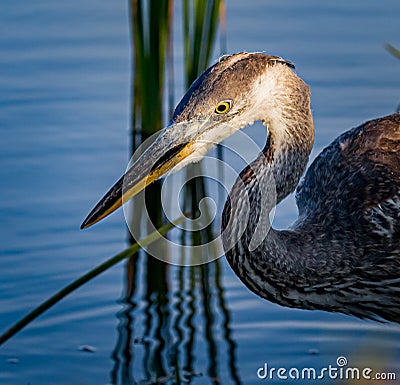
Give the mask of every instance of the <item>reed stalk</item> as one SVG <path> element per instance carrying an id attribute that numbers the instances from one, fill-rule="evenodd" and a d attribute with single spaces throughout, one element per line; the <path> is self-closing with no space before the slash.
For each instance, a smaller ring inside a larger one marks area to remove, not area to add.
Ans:
<path id="1" fill-rule="evenodd" d="M 70 294 L 94 278 L 98 276 L 123 260 L 129 258 L 136 253 L 142 248 L 148 246 L 162 237 L 166 235 L 169 230 L 186 219 L 185 215 L 171 223 L 166 224 L 143 239 L 140 242 L 136 243 L 92 269 L 88 272 L 66 286 L 38 306 L 0 335 L 0 346 L 42 314 Z"/>

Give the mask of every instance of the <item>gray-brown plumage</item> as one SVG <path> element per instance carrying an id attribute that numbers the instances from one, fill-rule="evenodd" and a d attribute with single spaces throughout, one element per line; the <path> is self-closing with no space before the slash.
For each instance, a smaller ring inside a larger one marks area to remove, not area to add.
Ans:
<path id="1" fill-rule="evenodd" d="M 265 148 L 252 163 L 242 171 L 232 189 L 223 211 L 222 236 L 227 259 L 238 276 L 250 290 L 264 298 L 285 306 L 347 313 L 360 317 L 400 322 L 400 113 L 368 122 L 341 135 L 316 158 L 298 187 L 299 181 L 305 170 L 313 144 L 314 132 L 308 86 L 294 73 L 292 64 L 280 58 L 259 53 L 242 52 L 222 59 L 202 74 L 192 85 L 177 107 L 171 122 L 155 142 L 133 165 L 119 182 L 110 190 L 89 215 L 81 227 L 88 227 L 116 209 L 127 199 L 169 170 L 197 160 L 213 146 L 246 125 L 261 120 L 267 128 L 267 138 Z M 280 231 L 270 228 L 269 212 L 289 194 L 296 190 L 299 218 L 289 230 Z"/>
<path id="2" fill-rule="evenodd" d="M 396 114 L 366 123 L 341 135 L 315 159 L 297 190 L 296 199 L 299 210 L 299 218 L 290 230 L 282 231 L 270 230 L 262 243 L 256 250 L 248 251 L 253 229 L 248 227 L 237 244 L 226 253 L 228 260 L 235 271 L 248 288 L 264 298 L 284 306 L 342 312 L 363 318 L 384 319 L 400 323 L 400 115 Z M 243 189 L 233 187 L 230 198 L 225 207 L 223 217 L 223 227 L 227 226 L 234 205 Z M 241 179 L 245 180 L 250 172 L 262 173 L 256 161 L 242 172 Z M 263 193 L 254 186 L 247 193 L 251 196 Z M 252 215 L 256 216 L 260 208 L 253 204 Z M 268 141 L 264 152 L 274 152 Z M 273 159 L 270 164 L 273 170 L 275 166 Z M 251 199 L 254 203 L 260 200 Z"/>

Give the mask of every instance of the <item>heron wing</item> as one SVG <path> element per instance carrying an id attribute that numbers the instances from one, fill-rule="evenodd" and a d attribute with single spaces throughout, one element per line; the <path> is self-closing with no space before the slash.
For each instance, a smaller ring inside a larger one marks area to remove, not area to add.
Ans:
<path id="1" fill-rule="evenodd" d="M 339 281 L 343 296 L 336 298 L 339 308 L 342 300 L 349 313 L 363 317 L 379 317 L 400 323 L 400 148 L 400 113 L 370 121 L 343 134 L 321 152 L 309 168 L 296 193 L 296 198 L 299 210 L 299 219 L 294 226 L 294 233 L 302 234 L 304 249 L 308 243 L 313 248 L 307 252 L 317 255 L 314 260 L 320 263 L 319 248 L 330 256 L 324 261 L 334 265 L 326 268 L 326 276 L 323 281 L 327 288 L 318 290 L 328 292 L 332 286 L 338 288 Z M 349 305 L 348 298 L 359 298 Z M 312 284 L 309 290 L 314 291 L 316 286 Z M 334 279 L 335 285 L 328 285 Z"/>
<path id="2" fill-rule="evenodd" d="M 359 235 L 379 237 L 386 240 L 389 238 L 394 242 L 400 243 L 400 114 L 394 114 L 389 116 L 370 121 L 343 134 L 327 147 L 320 154 L 311 165 L 304 178 L 297 189 L 296 196 L 300 221 L 307 223 L 317 223 L 328 226 L 338 223 L 346 227 L 351 226 Z M 374 241 L 379 243 L 378 239 Z"/>

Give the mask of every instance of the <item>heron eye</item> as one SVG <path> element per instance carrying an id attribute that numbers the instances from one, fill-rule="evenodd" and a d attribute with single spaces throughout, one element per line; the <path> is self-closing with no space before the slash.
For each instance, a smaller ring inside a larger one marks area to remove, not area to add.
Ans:
<path id="1" fill-rule="evenodd" d="M 223 114 L 227 113 L 231 107 L 231 102 L 229 101 L 222 101 L 217 105 L 215 109 L 215 113 L 220 114 L 220 115 Z"/>

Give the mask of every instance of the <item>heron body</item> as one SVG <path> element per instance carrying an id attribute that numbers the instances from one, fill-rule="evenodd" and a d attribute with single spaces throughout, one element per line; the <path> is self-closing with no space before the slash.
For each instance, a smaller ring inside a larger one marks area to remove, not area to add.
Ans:
<path id="1" fill-rule="evenodd" d="M 309 309 L 317 309 L 347 313 L 360 317 L 381 318 L 400 323 L 400 158 L 398 152 L 400 148 L 400 114 L 369 122 L 345 133 L 338 138 L 315 159 L 297 190 L 296 199 L 299 210 L 299 218 L 289 230 L 281 231 L 270 229 L 260 246 L 253 250 L 249 247 L 256 222 L 251 222 L 235 246 L 226 251 L 226 256 L 232 268 L 249 289 L 264 298 L 285 306 Z M 257 204 L 260 200 L 255 197 L 263 193 L 248 178 L 249 173 L 258 175 L 258 160 L 241 172 L 239 185 L 251 183 L 251 190 L 233 187 L 223 213 L 223 229 L 227 226 L 233 210 L 236 217 L 240 215 L 240 207 L 233 207 L 243 192 L 250 195 L 252 218 L 257 218 L 261 209 Z M 286 166 L 292 162 L 291 155 L 287 153 L 284 164 L 275 165 L 271 157 L 271 168 Z M 292 156 L 296 157 L 297 151 L 291 148 Z M 278 186 L 286 182 L 277 180 Z M 263 151 L 273 151 L 270 146 Z M 232 235 L 228 231 L 227 240 Z M 281 172 L 275 174 L 284 177 Z"/>
<path id="2" fill-rule="evenodd" d="M 400 113 L 368 122 L 341 135 L 314 160 L 300 184 L 313 145 L 314 133 L 308 86 L 294 73 L 292 64 L 278 57 L 257 53 L 242 52 L 224 58 L 204 72 L 192 85 L 177 107 L 171 122 L 154 143 L 102 199 L 85 220 L 82 227 L 87 227 L 109 214 L 147 185 L 171 169 L 176 169 L 199 159 L 217 142 L 221 141 L 241 128 L 259 120 L 267 127 L 266 145 L 256 159 L 242 171 L 234 185 L 223 210 L 222 236 L 226 257 L 237 275 L 248 288 L 265 299 L 285 306 L 347 313 L 358 317 L 400 321 Z M 299 213 L 298 220 L 287 230 L 275 230 L 270 226 L 268 213 L 289 194 L 295 191 L 297 186 L 296 197 Z"/>

